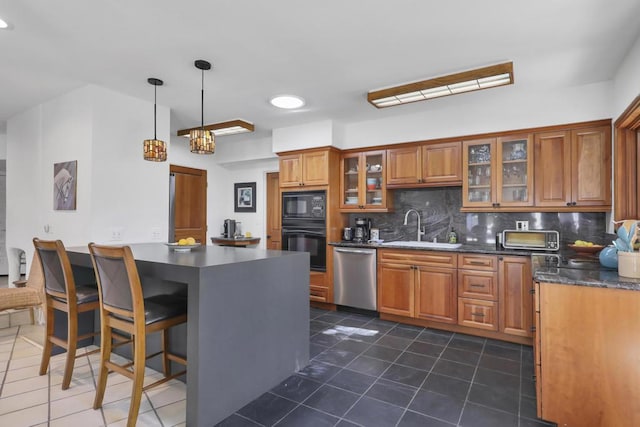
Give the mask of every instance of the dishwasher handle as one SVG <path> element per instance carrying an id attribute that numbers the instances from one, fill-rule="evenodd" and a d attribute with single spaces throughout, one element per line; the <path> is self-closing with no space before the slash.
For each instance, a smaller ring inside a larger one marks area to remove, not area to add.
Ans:
<path id="1" fill-rule="evenodd" d="M 343 249 L 335 248 L 336 253 L 337 252 L 354 254 L 373 255 L 375 255 L 375 249 Z"/>

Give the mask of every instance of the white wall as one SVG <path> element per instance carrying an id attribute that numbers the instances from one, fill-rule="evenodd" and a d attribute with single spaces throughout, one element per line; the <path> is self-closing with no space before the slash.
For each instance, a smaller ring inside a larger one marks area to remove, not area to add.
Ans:
<path id="1" fill-rule="evenodd" d="M 613 82 L 613 116 L 614 120 L 618 118 L 637 96 L 640 96 L 640 35 L 634 44 L 619 67 Z"/>
<path id="2" fill-rule="evenodd" d="M 611 81 L 583 86 L 562 88 L 524 93 L 513 87 L 505 87 L 446 97 L 424 102 L 432 102 L 428 109 L 414 113 L 349 124 L 345 124 L 345 133 L 342 148 L 354 148 L 467 135 L 575 122 L 611 118 Z M 412 105 L 391 107 L 401 109 Z"/>
<path id="3" fill-rule="evenodd" d="M 111 242 L 111 227 L 122 227 L 122 242 L 151 241 L 151 228 L 160 227 L 167 230 L 168 167 L 166 163 L 145 162 L 142 158 L 142 141 L 153 136 L 153 104 L 95 86 L 87 86 L 68 93 L 10 119 L 7 128 L 7 247 L 24 249 L 29 263 L 33 252 L 31 239 L 36 236 L 47 239 L 62 239 L 66 246 L 85 245 L 90 241 Z M 53 209 L 53 164 L 73 160 L 78 161 L 77 188 L 77 206 L 75 211 L 57 211 Z M 158 138 L 169 141 L 169 110 L 159 105 L 158 112 L 159 121 Z M 49 225 L 49 232 L 45 234 L 44 225 Z"/>
<path id="4" fill-rule="evenodd" d="M 9 283 L 19 278 L 18 266 L 16 262 L 20 250 L 26 250 L 28 254 L 33 253 L 31 238 L 41 232 L 39 207 L 41 203 L 42 191 L 39 186 L 41 173 L 41 128 L 42 106 L 38 106 L 13 117 L 7 124 L 7 224 L 6 243 L 9 261 Z M 29 255 L 26 260 L 30 261 L 32 255 Z"/>
<path id="5" fill-rule="evenodd" d="M 6 130 L 2 131 L 0 131 L 0 159 L 6 159 L 7 157 L 7 145 Z"/>
<path id="6" fill-rule="evenodd" d="M 168 226 L 168 198 L 169 166 L 168 162 L 150 162 L 143 159 L 143 140 L 153 138 L 153 103 L 130 97 L 102 88 L 94 86 L 90 88 L 93 113 L 93 150 L 91 160 L 92 203 L 91 218 L 91 230 L 88 234 L 94 241 L 107 243 L 112 241 L 112 230 L 117 229 L 121 232 L 122 242 L 147 242 L 153 240 L 153 232 L 157 229 L 162 237 L 161 241 L 166 241 Z M 169 134 L 169 109 L 158 105 L 157 114 L 157 137 L 168 143 L 168 154 L 172 151 Z"/>
<path id="7" fill-rule="evenodd" d="M 280 152 L 334 145 L 333 136 L 334 136 L 333 123 L 331 120 L 327 120 L 301 125 L 274 129 L 272 136 L 273 143 L 272 147 L 274 152 Z"/>

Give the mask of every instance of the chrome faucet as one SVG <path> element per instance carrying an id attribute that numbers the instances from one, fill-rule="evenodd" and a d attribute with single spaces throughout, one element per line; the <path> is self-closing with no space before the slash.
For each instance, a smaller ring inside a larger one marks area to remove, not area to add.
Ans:
<path id="1" fill-rule="evenodd" d="M 409 213 L 413 212 L 416 214 L 417 218 L 417 241 L 421 241 L 421 237 L 424 233 L 425 232 L 421 230 L 420 224 L 421 226 L 421 221 L 419 212 L 417 210 L 413 209 L 409 209 L 405 214 L 404 223 L 403 225 L 407 225 L 407 221 L 408 219 Z"/>

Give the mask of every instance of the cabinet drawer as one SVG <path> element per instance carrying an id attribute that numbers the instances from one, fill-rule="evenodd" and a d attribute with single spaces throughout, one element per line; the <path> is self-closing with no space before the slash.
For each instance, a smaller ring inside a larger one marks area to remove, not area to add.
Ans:
<path id="1" fill-rule="evenodd" d="M 465 298 L 458 298 L 458 323 L 463 326 L 471 327 L 488 330 L 497 331 L 498 327 L 497 315 L 498 311 L 498 303 L 493 301 L 489 301 Z"/>
<path id="2" fill-rule="evenodd" d="M 497 270 L 497 256 L 493 256 L 472 254 L 458 254 L 458 264 L 459 268 L 464 269 L 478 270 L 495 271 Z"/>
<path id="3" fill-rule="evenodd" d="M 497 300 L 498 287 L 497 272 L 492 272 L 459 270 L 458 275 L 458 297 L 473 298 L 487 300 Z"/>
<path id="4" fill-rule="evenodd" d="M 456 253 L 430 251 L 412 250 L 391 250 L 383 249 L 378 251 L 378 262 L 384 262 L 398 264 L 420 266 L 430 266 L 439 267 L 456 268 L 457 262 Z"/>
<path id="5" fill-rule="evenodd" d="M 312 286 L 310 286 L 310 301 L 328 302 L 328 289 L 324 287 Z"/>

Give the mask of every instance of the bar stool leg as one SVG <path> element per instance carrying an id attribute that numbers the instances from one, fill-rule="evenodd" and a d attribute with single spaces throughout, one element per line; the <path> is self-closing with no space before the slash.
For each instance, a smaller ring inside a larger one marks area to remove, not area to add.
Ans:
<path id="1" fill-rule="evenodd" d="M 134 338 L 134 372 L 132 388 L 132 395 L 127 427 L 135 427 L 141 401 L 142 390 L 144 385 L 144 379 L 146 356 L 146 346 L 144 334 L 136 334 Z"/>
<path id="2" fill-rule="evenodd" d="M 54 309 L 47 304 L 46 309 L 46 323 L 44 344 L 40 368 L 39 375 L 45 375 L 48 369 L 53 345 L 49 338 L 53 336 L 54 330 Z"/>
<path id="3" fill-rule="evenodd" d="M 77 344 L 77 331 L 78 327 L 77 320 L 77 313 L 68 312 L 68 323 L 67 346 L 67 353 L 64 374 L 62 386 L 62 390 L 65 390 L 69 388 L 74 366 Z"/>
<path id="4" fill-rule="evenodd" d="M 111 327 L 107 326 L 101 328 L 101 349 L 100 368 L 93 407 L 93 409 L 97 409 L 101 407 L 106 387 L 107 377 L 109 373 L 106 362 L 110 360 L 112 345 L 112 332 Z M 100 320 L 104 323 L 104 318 Z"/>
<path id="5" fill-rule="evenodd" d="M 162 359 L 164 375 L 169 377 L 171 370 L 170 361 L 168 357 L 169 337 L 169 329 L 167 328 L 162 331 L 161 339 Z"/>

